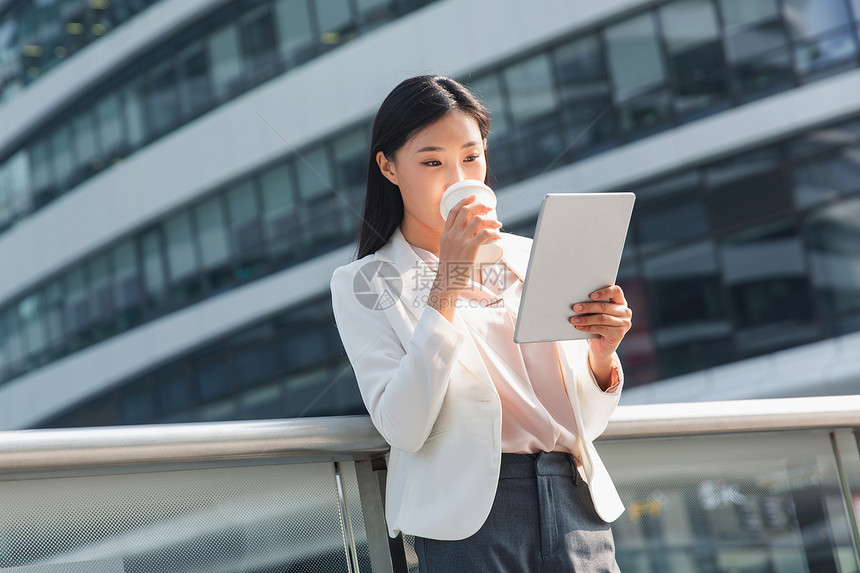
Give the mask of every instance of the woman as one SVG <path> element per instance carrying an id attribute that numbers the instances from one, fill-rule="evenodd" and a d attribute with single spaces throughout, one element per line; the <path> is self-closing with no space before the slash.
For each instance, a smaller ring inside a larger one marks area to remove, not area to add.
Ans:
<path id="1" fill-rule="evenodd" d="M 390 445 L 385 507 L 389 535 L 413 534 L 421 572 L 492 571 L 618 571 L 610 525 L 625 509 L 592 441 L 602 433 L 618 402 L 623 379 L 615 350 L 630 326 L 631 313 L 618 285 L 596 291 L 592 299 L 612 302 L 578 302 L 576 328 L 600 335 L 593 339 L 517 344 L 511 338 L 532 240 L 500 231 L 501 224 L 485 215 L 489 209 L 468 198 L 456 204 L 445 221 L 438 210 L 441 196 L 451 184 L 468 178 L 488 182 L 487 147 L 489 116 L 480 102 L 459 83 L 441 76 L 420 76 L 403 81 L 385 98 L 374 121 L 364 210 L 357 260 L 335 269 L 330 283 L 335 320 L 373 424 Z M 478 247 L 492 240 L 502 246 L 504 254 L 497 264 L 474 268 Z"/>

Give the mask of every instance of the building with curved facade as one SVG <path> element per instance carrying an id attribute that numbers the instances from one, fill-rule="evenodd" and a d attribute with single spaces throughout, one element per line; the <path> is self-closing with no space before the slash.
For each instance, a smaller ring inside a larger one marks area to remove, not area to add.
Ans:
<path id="1" fill-rule="evenodd" d="M 504 231 L 531 235 L 542 196 L 548 192 L 634 191 L 638 197 L 618 279 L 636 316 L 620 351 L 627 375 L 621 404 L 852 393 L 860 391 L 860 98 L 860 0 L 717 0 L 544 2 L 539 5 L 480 0 L 209 0 L 0 2 L 0 262 L 0 428 L 247 419 L 364 413 L 364 408 L 333 321 L 328 288 L 332 270 L 355 257 L 370 125 L 381 99 L 404 77 L 439 72 L 468 84 L 493 113 L 488 153 Z"/>

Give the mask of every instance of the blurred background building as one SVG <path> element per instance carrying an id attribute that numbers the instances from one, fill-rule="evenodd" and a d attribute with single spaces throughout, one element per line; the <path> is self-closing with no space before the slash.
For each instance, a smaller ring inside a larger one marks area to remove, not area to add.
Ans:
<path id="1" fill-rule="evenodd" d="M 333 320 L 328 287 L 332 269 L 354 258 L 371 121 L 385 94 L 404 78 L 423 73 L 449 74 L 477 91 L 492 112 L 489 158 L 505 231 L 532 235 L 541 198 L 547 192 L 635 191 L 637 202 L 618 279 L 636 316 L 621 351 L 627 377 L 621 404 L 856 393 L 860 383 L 860 0 L 637 0 L 512 2 L 437 0 L 0 0 L 0 429 L 356 414 L 365 411 Z"/>

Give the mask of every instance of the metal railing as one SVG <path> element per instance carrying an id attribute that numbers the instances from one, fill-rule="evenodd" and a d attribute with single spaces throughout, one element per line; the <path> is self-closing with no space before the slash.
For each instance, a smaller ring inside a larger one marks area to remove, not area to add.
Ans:
<path id="1" fill-rule="evenodd" d="M 386 445 L 366 416 L 347 417 L 0 432 L 0 566 L 23 572 L 72 571 L 252 571 L 273 567 L 326 571 L 404 571 L 416 569 L 410 538 L 389 539 L 383 513 Z M 860 428 L 860 395 L 619 407 L 596 445 L 628 509 L 613 525 L 620 565 L 624 571 L 744 570 L 755 565 L 766 558 L 772 571 L 860 570 L 860 544 L 854 505 L 860 506 L 860 461 L 856 428 Z M 743 537 L 731 537 L 735 527 Z"/>

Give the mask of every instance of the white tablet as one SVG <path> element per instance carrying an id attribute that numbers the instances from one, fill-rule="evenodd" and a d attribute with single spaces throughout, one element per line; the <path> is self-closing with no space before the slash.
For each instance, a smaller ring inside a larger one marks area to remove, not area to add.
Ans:
<path id="1" fill-rule="evenodd" d="M 576 314 L 572 308 L 573 303 L 589 301 L 591 292 L 615 283 L 635 198 L 634 193 L 548 193 L 542 200 L 515 326 L 514 341 L 518 343 L 593 338 L 599 335 L 578 331 L 568 318 Z"/>

